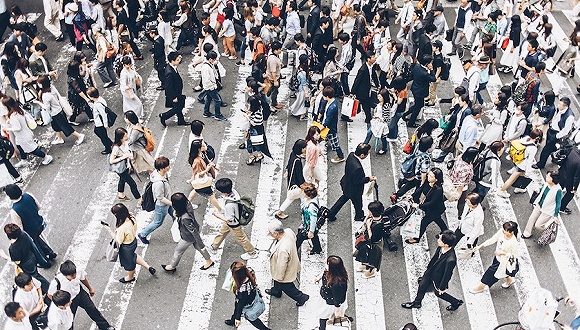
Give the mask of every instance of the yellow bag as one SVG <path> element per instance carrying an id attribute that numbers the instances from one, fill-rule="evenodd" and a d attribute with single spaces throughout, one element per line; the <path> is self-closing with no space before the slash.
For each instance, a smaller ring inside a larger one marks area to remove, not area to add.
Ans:
<path id="1" fill-rule="evenodd" d="M 517 165 L 524 161 L 525 157 L 525 150 L 527 146 L 528 145 L 524 145 L 519 139 L 511 142 L 510 147 L 509 154 L 511 158 L 513 163 Z"/>
<path id="2" fill-rule="evenodd" d="M 312 124 L 312 126 L 318 127 L 320 130 L 320 137 L 325 140 L 330 130 L 328 127 L 325 127 L 320 123 L 316 121 L 313 121 Z"/>

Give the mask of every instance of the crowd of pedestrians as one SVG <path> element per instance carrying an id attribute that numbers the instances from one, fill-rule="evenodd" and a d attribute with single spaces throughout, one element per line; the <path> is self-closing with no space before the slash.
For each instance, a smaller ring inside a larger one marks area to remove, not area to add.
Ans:
<path id="1" fill-rule="evenodd" d="M 137 264 L 156 277 L 157 271 L 137 251 L 137 241 L 147 245 L 156 240 L 152 234 L 169 216 L 177 227 L 172 261 L 160 265 L 165 273 L 174 274 L 186 249 L 192 244 L 205 260 L 202 272 L 214 267 L 217 251 L 230 233 L 245 252 L 229 267 L 236 304 L 227 325 L 239 326 L 243 315 L 257 329 L 270 329 L 259 319 L 261 294 L 254 271 L 243 262 L 260 256 L 243 228 L 253 213 L 253 201 L 236 190 L 233 180 L 219 175 L 215 150 L 202 135 L 204 123 L 199 120 L 187 121 L 183 113 L 186 96 L 182 63 L 188 55 L 200 76 L 197 100 L 204 104 L 202 117 L 229 121 L 221 109 L 228 105 L 220 94 L 226 84 L 224 60 L 252 68 L 246 80 L 245 136 L 240 148 L 248 151 L 247 165 L 256 165 L 270 156 L 265 127 L 270 116 L 281 116 L 286 109 L 291 122 L 312 121 L 303 138 L 294 143 L 285 167 L 286 196 L 267 228 L 273 241 L 268 262 L 273 285 L 262 292 L 275 297 L 290 296 L 299 308 L 312 298 L 294 285 L 301 268 L 300 252 L 306 239 L 313 243 L 309 255 L 321 254 L 320 224 L 323 217 L 332 227 L 342 207 L 350 200 L 355 211 L 353 220 L 361 225 L 357 231 L 354 258 L 364 279 L 380 275 L 383 248 L 385 204 L 377 200 L 363 205 L 364 189 L 384 179 L 366 172 L 363 165 L 372 155 L 371 137 L 375 136 L 375 156 L 387 159 L 389 149 L 400 148 L 406 155 L 389 203 L 410 201 L 417 230 L 403 240 L 404 249 L 421 242 L 428 227 L 434 221 L 440 229 L 436 250 L 419 280 L 415 299 L 401 304 L 404 309 L 420 308 L 425 293 L 432 289 L 454 312 L 465 303 L 447 292 L 457 261 L 456 248 L 465 247 L 471 255 L 485 246 L 496 245 L 493 261 L 469 294 L 478 294 L 503 278 L 502 288 L 510 288 L 518 275 L 519 240 L 535 237 L 541 245 L 553 242 L 561 216 L 573 213 L 568 206 L 580 183 L 580 119 L 576 119 L 571 98 L 560 94 L 568 77 L 575 75 L 574 64 L 579 58 L 580 20 L 565 41 L 569 47 L 558 57 L 549 15 L 552 0 L 517 5 L 510 0 L 459 0 L 455 25 L 446 31 L 443 5 L 436 1 L 333 1 L 329 7 L 319 1 L 249 1 L 211 0 L 197 10 L 193 1 L 113 0 L 109 7 L 96 0 L 44 1 L 44 25 L 57 42 L 69 42 L 74 53 L 61 73 L 44 57 L 53 51 L 37 39 L 35 25 L 26 21 L 17 5 L 10 8 L 11 18 L 0 12 L 0 32 L 11 27 L 0 61 L 2 67 L 0 160 L 14 181 L 3 189 L 11 201 L 10 222 L 3 227 L 10 244 L 7 257 L 17 265 L 13 300 L 4 307 L 8 319 L 5 329 L 71 329 L 78 306 L 83 308 L 99 329 L 114 329 L 90 299 L 95 293 L 85 273 L 70 260 L 63 260 L 55 278 L 48 280 L 37 269 L 52 267 L 57 255 L 42 234 L 46 224 L 39 211 L 40 202 L 17 185 L 24 180 L 17 169 L 34 165 L 27 157 L 34 154 L 46 166 L 54 160 L 34 138 L 35 127 L 49 125 L 56 136 L 51 145 L 61 145 L 71 134 L 79 146 L 87 137 L 74 129 L 81 124 L 93 125 L 111 171 L 118 175 L 117 200 L 111 208 L 115 226 L 104 223 L 115 258 L 127 273 L 118 282 L 134 283 Z M 154 88 L 164 92 L 167 111 L 157 114 L 162 126 L 183 125 L 191 128 L 187 163 L 191 166 L 191 193 L 175 192 L 169 174 L 173 165 L 166 156 L 154 157 L 155 139 L 144 123 L 146 112 L 140 97 L 145 84 L 134 63 L 145 58 L 139 47 L 149 44 L 160 84 Z M 319 329 L 326 329 L 327 322 L 352 321 L 346 314 L 349 275 L 340 256 L 330 254 L 316 282 L 321 284 L 318 309 Z M 547 169 L 545 184 L 533 192 L 531 217 L 505 222 L 493 236 L 484 233 L 485 198 L 490 195 L 509 199 L 512 185 L 515 193 L 527 193 L 532 174 Z M 337 154 L 329 161 L 334 164 L 345 162 L 338 199 L 328 209 L 320 204 L 320 186 L 325 177 L 328 148 Z M 203 242 L 193 200 L 200 194 L 214 206 L 213 216 L 223 222 L 212 242 Z M 345 156 L 338 135 L 358 114 L 364 116 L 366 140 Z M 151 222 L 138 232 L 136 216 L 129 211 L 126 183 L 138 206 L 153 213 Z M 123 120 L 117 121 L 101 91 L 117 86 L 122 97 Z M 485 103 L 482 93 L 496 70 L 508 75 L 510 81 Z M 300 200 L 300 226 L 295 232 L 283 223 L 291 203 Z M 438 98 L 441 87 L 453 75 L 463 78 L 449 99 Z M 557 70 L 553 91 L 541 86 L 541 76 Z M 438 119 L 428 118 L 425 108 L 451 106 Z M 284 83 L 293 91 L 291 105 L 279 95 Z M 457 202 L 457 219 L 447 218 L 448 201 Z M 140 189 L 132 175 L 150 176 L 145 189 Z M 410 132 L 408 141 L 399 139 L 402 122 Z M 54 82 L 66 79 L 67 93 L 60 93 Z M 443 55 L 443 40 L 451 42 L 451 52 Z M 507 164 L 509 178 L 503 183 L 500 172 Z M 462 67 L 451 66 L 455 56 Z M 346 31 L 347 21 L 353 23 L 352 31 Z M 578 329 L 578 316 L 571 326 Z M 345 112 L 345 104 L 355 104 Z M 95 81 L 95 70 L 102 83 Z"/>

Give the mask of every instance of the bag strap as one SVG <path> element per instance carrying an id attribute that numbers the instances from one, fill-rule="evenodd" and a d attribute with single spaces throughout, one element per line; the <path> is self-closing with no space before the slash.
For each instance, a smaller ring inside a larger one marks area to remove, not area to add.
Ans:
<path id="1" fill-rule="evenodd" d="M 288 178 L 288 182 L 289 180 L 287 190 L 289 190 L 291 186 L 290 183 L 292 176 L 293 175 L 296 163 L 296 161 L 300 161 L 297 156 L 294 161 L 292 167 L 291 173 L 289 173 Z"/>

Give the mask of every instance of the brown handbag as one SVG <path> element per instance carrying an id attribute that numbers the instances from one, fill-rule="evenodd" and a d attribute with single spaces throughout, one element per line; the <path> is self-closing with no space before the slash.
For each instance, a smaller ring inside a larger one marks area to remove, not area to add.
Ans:
<path id="1" fill-rule="evenodd" d="M 273 85 L 273 84 L 269 79 L 265 79 L 264 84 L 265 85 L 262 90 L 262 94 L 268 94 L 268 93 Z"/>
<path id="2" fill-rule="evenodd" d="M 345 3 L 340 9 L 340 15 L 342 16 L 346 16 L 348 15 L 350 11 L 350 7 Z"/>

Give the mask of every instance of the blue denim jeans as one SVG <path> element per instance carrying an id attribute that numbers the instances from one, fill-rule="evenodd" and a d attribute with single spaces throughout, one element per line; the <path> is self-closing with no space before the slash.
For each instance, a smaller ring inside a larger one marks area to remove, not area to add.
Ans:
<path id="1" fill-rule="evenodd" d="M 391 139 L 396 139 L 398 136 L 398 123 L 400 119 L 403 115 L 403 112 L 396 112 L 392 117 L 390 122 L 389 125 L 389 132 L 386 136 Z"/>
<path id="2" fill-rule="evenodd" d="M 213 89 L 215 90 L 205 90 L 206 96 L 204 108 L 204 114 L 210 114 L 210 111 L 209 111 L 212 100 L 214 103 L 214 114 L 217 116 L 221 116 L 221 114 L 220 109 L 222 100 L 217 89 Z"/>
<path id="3" fill-rule="evenodd" d="M 382 136 L 380 137 L 382 145 L 381 151 L 382 150 L 385 152 L 389 151 L 388 150 L 388 143 L 385 136 Z M 373 134 L 371 128 L 369 128 L 367 132 L 366 137 L 364 142 L 365 144 L 369 144 L 372 136 L 373 136 Z M 375 146 L 375 151 L 378 152 L 378 146 Z"/>
<path id="4" fill-rule="evenodd" d="M 173 221 L 175 220 L 173 213 L 173 208 L 168 205 L 157 205 L 156 203 L 155 207 L 153 220 L 147 225 L 147 227 L 143 229 L 140 234 L 141 236 L 146 237 L 162 225 L 166 215 L 169 214 Z"/>

